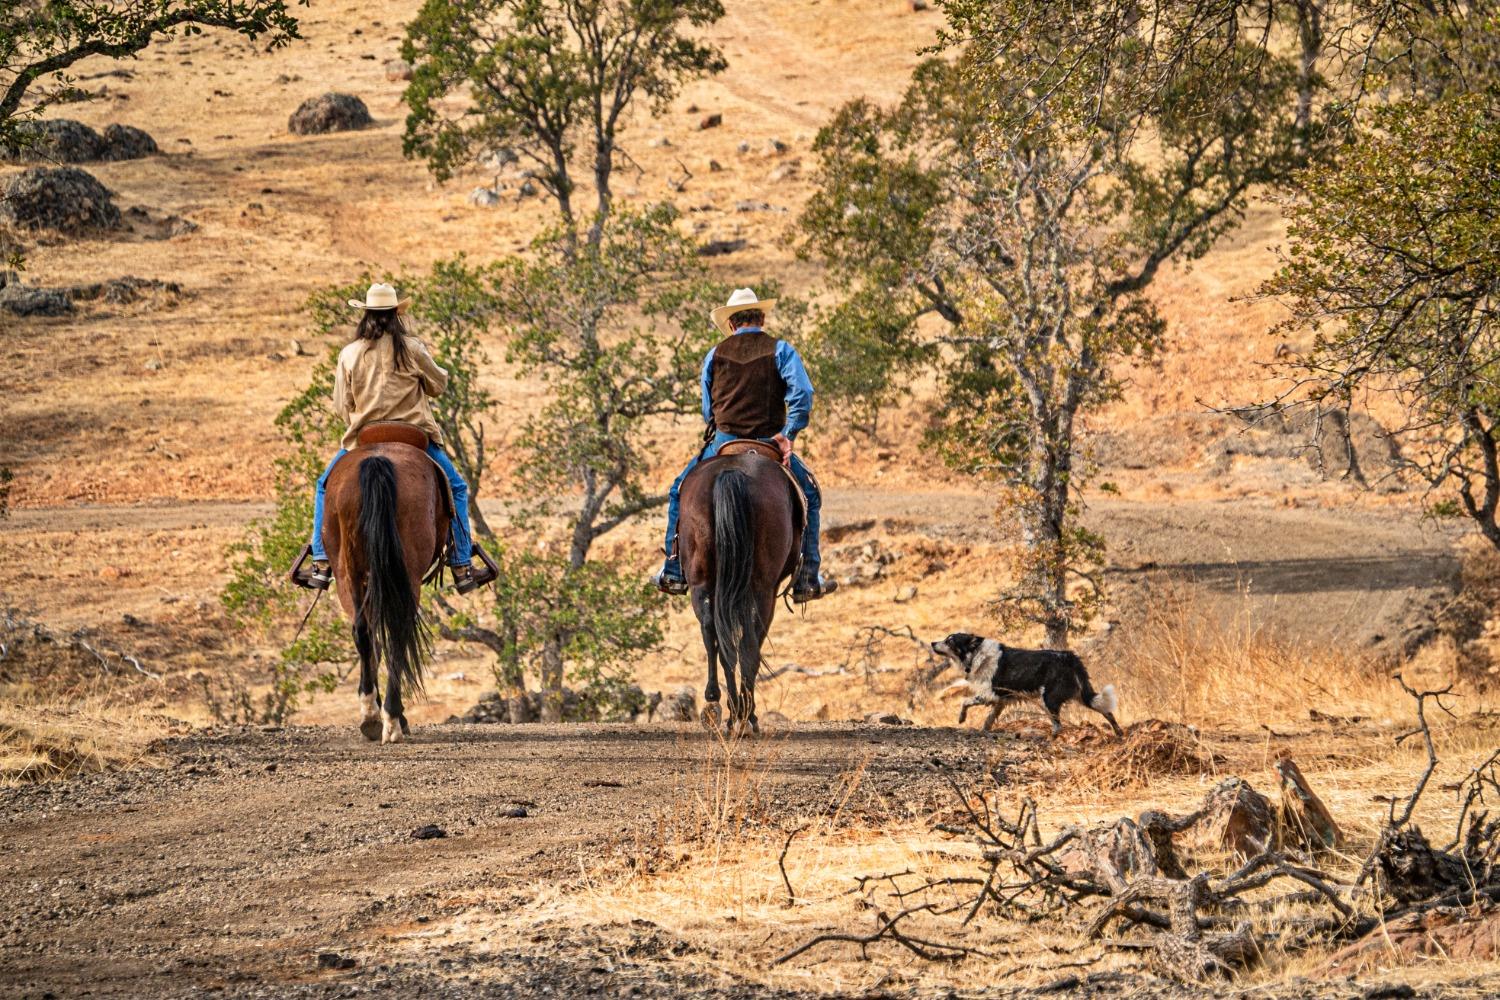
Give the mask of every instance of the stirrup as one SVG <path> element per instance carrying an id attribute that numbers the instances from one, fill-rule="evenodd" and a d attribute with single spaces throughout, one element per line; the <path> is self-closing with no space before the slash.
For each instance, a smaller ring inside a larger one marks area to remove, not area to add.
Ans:
<path id="1" fill-rule="evenodd" d="M 836 579 L 825 579 L 816 574 L 807 579 L 800 580 L 793 586 L 792 599 L 794 603 L 807 603 L 821 598 L 836 591 L 839 585 Z"/>
<path id="2" fill-rule="evenodd" d="M 312 567 L 308 569 L 303 566 L 311 556 L 311 547 L 310 542 L 301 550 L 288 575 L 288 579 L 297 586 L 310 590 L 327 590 L 332 582 L 332 574 L 327 562 L 314 560 Z"/>
<path id="3" fill-rule="evenodd" d="M 651 583 L 663 593 L 672 596 L 681 596 L 687 594 L 689 589 L 687 582 L 682 576 L 673 576 L 668 574 L 664 567 L 651 577 Z"/>
<path id="4" fill-rule="evenodd" d="M 476 571 L 472 559 L 469 563 L 457 566 L 451 566 L 456 591 L 460 594 L 467 594 L 480 587 L 495 581 L 498 577 L 498 568 L 483 549 L 476 545 L 473 550 L 483 564 L 482 568 Z"/>

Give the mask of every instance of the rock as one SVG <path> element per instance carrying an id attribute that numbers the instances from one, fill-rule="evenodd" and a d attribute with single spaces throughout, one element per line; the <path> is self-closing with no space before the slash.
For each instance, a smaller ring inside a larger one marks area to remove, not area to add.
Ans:
<path id="1" fill-rule="evenodd" d="M 721 172 L 724 168 L 717 160 L 711 159 L 708 162 L 708 168 L 709 172 Z"/>
<path id="2" fill-rule="evenodd" d="M 722 114 L 718 113 L 714 113 L 706 116 L 701 119 L 698 126 L 699 130 L 707 130 L 718 127 L 722 124 Z"/>
<path id="3" fill-rule="evenodd" d="M 529 814 L 526 808 L 520 805 L 516 805 L 500 809 L 498 815 L 504 818 L 527 818 Z"/>
<path id="4" fill-rule="evenodd" d="M 390 82 L 407 81 L 412 80 L 413 68 L 411 64 L 401 59 L 388 60 L 384 65 L 385 78 Z"/>
<path id="5" fill-rule="evenodd" d="M 862 534 L 871 530 L 876 526 L 876 519 L 867 519 L 824 526 L 821 531 L 821 538 L 827 542 L 839 542 L 853 535 Z"/>
<path id="6" fill-rule="evenodd" d="M 467 198 L 468 203 L 477 207 L 489 208 L 497 206 L 500 200 L 498 193 L 490 187 L 479 187 L 470 192 Z"/>
<path id="7" fill-rule="evenodd" d="M 163 369 L 163 363 L 158 359 L 153 358 L 146 361 L 143 366 L 145 370 L 152 371 L 157 371 Z"/>
<path id="8" fill-rule="evenodd" d="M 918 592 L 918 588 L 914 586 L 906 586 L 899 588 L 894 598 L 895 603 L 906 603 L 916 598 Z"/>
<path id="9" fill-rule="evenodd" d="M 737 154 L 744 155 L 749 153 L 751 149 L 751 144 L 747 141 L 740 142 L 736 148 Z"/>
<path id="10" fill-rule="evenodd" d="M 538 195 L 538 189 L 535 183 L 531 179 L 526 179 L 520 186 L 517 193 L 519 198 L 529 198 Z"/>
<path id="11" fill-rule="evenodd" d="M 892 713 L 873 712 L 866 717 L 864 721 L 868 724 L 896 726 L 905 726 L 912 725 L 912 722 Z"/>
<path id="12" fill-rule="evenodd" d="M 104 148 L 104 140 L 94 129 L 78 121 L 67 119 L 49 119 L 23 123 L 17 128 L 22 140 L 17 146 L 9 146 L 3 149 L 4 158 L 26 162 L 80 163 L 99 159 Z"/>
<path id="13" fill-rule="evenodd" d="M 907 6 L 909 11 L 913 13 L 923 12 L 929 9 L 929 3 L 925 0 L 907 0 Z"/>
<path id="14" fill-rule="evenodd" d="M 781 165 L 773 169 L 767 176 L 767 180 L 774 183 L 779 183 L 796 177 L 800 170 L 800 163 L 793 161 Z"/>
<path id="15" fill-rule="evenodd" d="M 443 828 L 430 824 L 418 828 L 412 831 L 410 835 L 412 839 L 424 840 L 445 838 L 448 834 Z"/>
<path id="16" fill-rule="evenodd" d="M 778 139 L 773 137 L 768 139 L 763 149 L 766 156 L 780 156 L 787 152 L 789 147 L 784 143 Z"/>
<path id="17" fill-rule="evenodd" d="M 364 102 L 353 95 L 331 92 L 304 101 L 289 118 L 288 127 L 292 133 L 303 135 L 321 134 L 366 128 L 374 123 Z"/>
<path id="18" fill-rule="evenodd" d="M 500 169 L 507 165 L 519 162 L 519 157 L 515 150 L 508 147 L 501 147 L 484 152 L 477 158 L 477 162 L 482 166 L 492 169 Z"/>
<path id="19" fill-rule="evenodd" d="M 110 124 L 104 131 L 102 138 L 101 160 L 114 162 L 138 159 L 160 154 L 160 150 L 154 139 L 143 130 L 130 126 L 118 124 Z"/>
<path id="20" fill-rule="evenodd" d="M 650 147 L 655 148 L 669 148 L 673 145 L 669 138 L 665 136 L 660 136 L 649 143 Z"/>
<path id="21" fill-rule="evenodd" d="M 290 353 L 293 356 L 308 356 L 310 352 L 307 351 L 303 343 L 299 339 L 293 338 L 289 341 Z"/>
<path id="22" fill-rule="evenodd" d="M 119 305 L 132 303 L 143 297 L 145 292 L 160 292 L 175 296 L 181 294 L 181 288 L 177 283 L 127 276 L 105 281 L 71 286 L 64 291 L 75 301 L 92 301 L 101 300 L 109 304 Z"/>
<path id="23" fill-rule="evenodd" d="M 0 197 L 0 219 L 22 229 L 50 229 L 75 235 L 99 230 L 118 229 L 122 223 L 121 213 L 112 201 L 109 191 L 93 176 L 75 167 L 34 167 L 10 179 Z"/>
<path id="24" fill-rule="evenodd" d="M 339 970 L 353 969 L 357 964 L 354 958 L 333 952 L 324 952 L 317 955 L 317 964 L 320 969 Z"/>
<path id="25" fill-rule="evenodd" d="M 678 722 L 691 722 L 697 718 L 696 691 L 685 684 L 675 694 L 665 697 L 656 713 L 656 717 L 663 721 Z"/>
<path id="26" fill-rule="evenodd" d="M 711 257 L 731 254 L 743 249 L 747 246 L 747 241 L 743 239 L 735 239 L 731 240 L 715 240 L 707 242 L 698 248 L 697 255 L 704 257 Z"/>
<path id="27" fill-rule="evenodd" d="M 749 200 L 741 200 L 736 202 L 735 211 L 744 213 L 773 211 L 773 206 L 766 202 Z"/>
<path id="28" fill-rule="evenodd" d="M 0 291 L 0 309 L 17 316 L 57 316 L 73 312 L 73 304 L 67 293 L 60 289 L 28 287 L 17 284 L 7 284 Z"/>

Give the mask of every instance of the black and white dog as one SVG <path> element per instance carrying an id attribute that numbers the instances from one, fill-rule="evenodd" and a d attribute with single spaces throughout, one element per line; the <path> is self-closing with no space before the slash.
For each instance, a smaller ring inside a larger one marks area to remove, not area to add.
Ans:
<path id="1" fill-rule="evenodd" d="M 1104 716 L 1118 737 L 1125 735 L 1113 715 L 1117 705 L 1114 687 L 1108 684 L 1101 692 L 1095 693 L 1081 659 L 1071 651 L 1022 649 L 1007 647 L 997 641 L 966 633 L 955 633 L 930 645 L 933 652 L 946 657 L 962 667 L 970 692 L 960 711 L 959 724 L 964 722 L 968 709 L 975 705 L 988 705 L 992 707 L 983 727 L 987 732 L 1005 707 L 1025 696 L 1038 696 L 1051 718 L 1054 737 L 1061 731 L 1059 713 L 1063 704 L 1073 699 Z"/>

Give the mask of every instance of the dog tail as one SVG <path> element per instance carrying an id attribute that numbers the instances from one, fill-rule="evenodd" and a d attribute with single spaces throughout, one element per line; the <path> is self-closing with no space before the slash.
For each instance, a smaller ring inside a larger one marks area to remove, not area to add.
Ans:
<path id="1" fill-rule="evenodd" d="M 1101 691 L 1088 697 L 1088 707 L 1105 714 L 1111 715 L 1117 710 L 1118 704 L 1114 685 L 1106 685 Z"/>

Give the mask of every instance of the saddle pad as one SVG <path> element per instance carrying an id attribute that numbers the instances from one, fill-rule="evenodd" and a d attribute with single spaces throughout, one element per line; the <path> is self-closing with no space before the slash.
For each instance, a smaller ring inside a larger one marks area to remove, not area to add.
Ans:
<path id="1" fill-rule="evenodd" d="M 385 443 L 398 443 L 408 445 L 425 451 L 429 444 L 428 434 L 411 424 L 395 421 L 381 421 L 368 424 L 359 430 L 357 441 L 359 447 Z"/>

